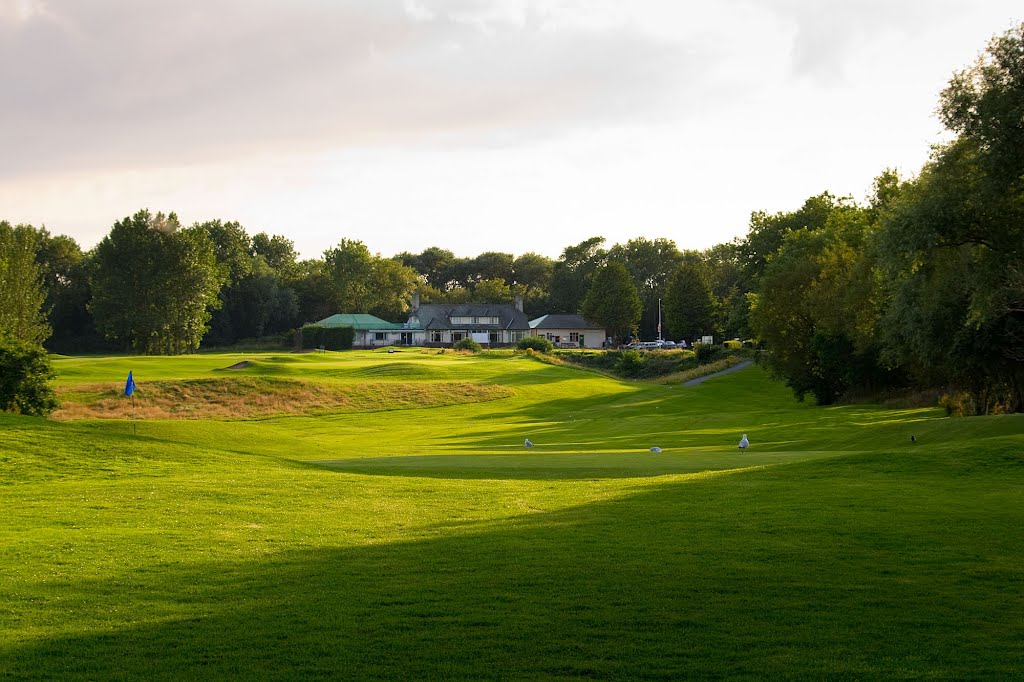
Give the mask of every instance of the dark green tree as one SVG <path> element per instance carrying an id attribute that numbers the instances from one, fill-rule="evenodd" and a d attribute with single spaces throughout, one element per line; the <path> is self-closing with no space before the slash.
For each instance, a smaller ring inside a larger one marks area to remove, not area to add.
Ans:
<path id="1" fill-rule="evenodd" d="M 887 296 L 882 328 L 889 358 L 914 370 L 919 381 L 944 384 L 971 392 L 982 412 L 996 405 L 1024 411 L 1024 313 L 1021 309 L 1018 276 L 1024 266 L 1024 117 L 1024 23 L 992 41 L 974 65 L 955 76 L 940 97 L 939 116 L 959 137 L 936 151 L 917 179 L 904 185 L 883 215 L 880 256 Z"/>
<path id="2" fill-rule="evenodd" d="M 605 265 L 595 273 L 590 289 L 583 303 L 582 313 L 585 318 L 603 326 L 609 334 L 617 339 L 621 339 L 633 333 L 642 311 L 642 304 L 633 280 L 623 264 L 613 261 Z"/>
<path id="3" fill-rule="evenodd" d="M 487 280 L 500 279 L 510 284 L 514 281 L 514 256 L 508 253 L 498 252 L 484 252 L 472 259 L 473 275 L 474 284 Z"/>
<path id="4" fill-rule="evenodd" d="M 639 293 L 643 307 L 639 327 L 639 333 L 642 338 L 654 338 L 658 335 L 659 301 L 666 296 L 669 281 L 681 261 L 682 256 L 673 241 L 661 238 L 652 240 L 640 237 L 614 246 L 608 251 L 608 258 L 623 263 L 629 272 Z"/>
<path id="5" fill-rule="evenodd" d="M 698 339 L 704 335 L 713 333 L 715 320 L 716 304 L 712 289 L 709 269 L 704 263 L 691 261 L 677 267 L 668 285 L 664 305 L 664 315 L 668 333 L 674 338 Z"/>
<path id="6" fill-rule="evenodd" d="M 566 247 L 558 261 L 554 264 L 550 288 L 550 312 L 567 313 L 575 313 L 579 312 L 587 295 L 590 290 L 594 274 L 606 260 L 607 252 L 602 246 L 605 241 L 603 237 L 593 237 L 574 246 Z"/>

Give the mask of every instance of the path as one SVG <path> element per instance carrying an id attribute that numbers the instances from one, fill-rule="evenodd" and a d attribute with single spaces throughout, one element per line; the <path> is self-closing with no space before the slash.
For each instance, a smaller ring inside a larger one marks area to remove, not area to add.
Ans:
<path id="1" fill-rule="evenodd" d="M 753 364 L 753 361 L 747 360 L 721 371 L 687 381 L 683 383 L 683 386 L 688 387 L 697 385 L 709 379 L 736 372 L 741 370 Z"/>

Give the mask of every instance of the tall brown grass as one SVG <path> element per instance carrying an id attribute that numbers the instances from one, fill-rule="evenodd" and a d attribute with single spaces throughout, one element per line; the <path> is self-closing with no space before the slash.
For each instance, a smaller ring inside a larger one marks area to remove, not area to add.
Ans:
<path id="1" fill-rule="evenodd" d="M 419 408 L 487 401 L 510 396 L 513 392 L 506 387 L 459 382 L 420 382 L 410 383 L 380 382 L 349 384 L 328 384 L 290 380 L 242 377 L 227 379 L 208 379 L 148 382 L 136 390 L 134 403 L 123 395 L 121 384 L 91 384 L 57 389 L 63 406 L 51 416 L 58 420 L 97 419 L 125 419 L 134 416 L 141 419 L 208 419 L 223 420 L 334 412 L 364 412 Z"/>

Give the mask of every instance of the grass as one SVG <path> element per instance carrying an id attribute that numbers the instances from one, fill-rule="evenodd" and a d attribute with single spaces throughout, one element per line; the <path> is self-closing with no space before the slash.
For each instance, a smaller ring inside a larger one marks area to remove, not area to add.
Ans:
<path id="1" fill-rule="evenodd" d="M 239 377 L 226 379 L 159 380 L 147 383 L 144 390 L 136 391 L 132 401 L 125 399 L 122 385 L 109 383 L 78 385 L 59 389 L 58 394 L 63 406 L 52 415 L 57 420 L 93 419 L 248 419 L 282 415 L 368 412 L 462 404 L 508 397 L 512 392 L 506 387 L 465 382 L 390 382 L 335 384 L 265 377 Z"/>
<path id="2" fill-rule="evenodd" d="M 0 676 L 29 679 L 184 678 L 662 678 L 703 677 L 1012 678 L 1024 664 L 1024 420 L 1019 416 L 949 419 L 940 410 L 799 404 L 755 367 L 693 387 L 628 382 L 511 355 L 468 356 L 354 353 L 297 356 L 265 354 L 57 360 L 61 390 L 90 395 L 96 383 L 122 384 L 130 368 L 143 394 L 157 382 L 223 381 L 224 368 L 249 359 L 232 381 L 309 384 L 321 390 L 382 392 L 381 410 L 266 417 L 255 420 L 142 420 L 135 438 L 124 420 L 47 421 L 0 414 L 0 637 Z M 436 397 L 450 381 L 503 389 L 497 399 L 394 410 L 387 403 L 412 386 Z M 752 439 L 749 452 L 735 449 L 743 431 Z M 523 451 L 526 436 L 538 447 Z"/>

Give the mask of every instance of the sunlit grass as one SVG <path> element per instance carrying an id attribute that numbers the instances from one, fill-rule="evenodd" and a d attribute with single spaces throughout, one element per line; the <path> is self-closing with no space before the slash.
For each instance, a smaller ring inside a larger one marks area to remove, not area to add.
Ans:
<path id="1" fill-rule="evenodd" d="M 226 380 L 224 368 L 246 359 L 251 365 L 231 376 L 258 386 L 294 382 L 342 392 L 369 386 L 384 407 L 414 387 L 425 392 L 400 409 L 232 420 L 142 420 L 134 437 L 128 420 L 47 421 L 0 414 L 0 675 L 34 679 L 379 677 L 411 679 L 521 678 L 866 677 L 1012 678 L 1024 663 L 1024 420 L 1017 416 L 949 420 L 939 411 L 799 404 L 755 367 L 691 388 L 628 382 L 506 354 L 472 356 L 360 353 L 320 355 L 232 354 L 168 358 L 71 358 L 58 360 L 59 386 L 93 401 L 98 383 L 118 388 L 131 368 L 142 394 L 160 382 Z M 508 394 L 498 399 L 437 407 L 426 399 L 447 381 L 500 387 Z M 742 432 L 753 442 L 748 452 L 735 448 Z"/>

